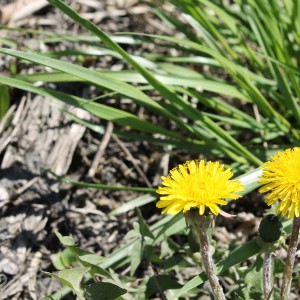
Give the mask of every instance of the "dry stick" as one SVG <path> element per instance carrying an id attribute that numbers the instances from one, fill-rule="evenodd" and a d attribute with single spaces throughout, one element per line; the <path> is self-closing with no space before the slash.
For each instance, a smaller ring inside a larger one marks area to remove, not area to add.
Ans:
<path id="1" fill-rule="evenodd" d="M 108 122 L 106 130 L 101 142 L 100 146 L 94 158 L 92 165 L 89 170 L 88 174 L 90 177 L 94 177 L 100 162 L 103 157 L 104 154 L 111 137 L 113 130 L 113 124 L 112 122 Z"/>
<path id="2" fill-rule="evenodd" d="M 128 149 L 127 148 L 116 135 L 113 135 L 113 139 L 115 140 L 131 162 L 141 177 L 144 181 L 147 186 L 148 187 L 152 188 L 152 185 L 148 179 L 147 178 L 145 174 L 139 166 L 136 160 L 132 155 Z"/>
<path id="3" fill-rule="evenodd" d="M 200 250 L 204 267 L 207 274 L 210 285 L 211 286 L 214 297 L 217 300 L 226 300 L 223 290 L 215 273 L 212 257 L 210 253 L 209 244 L 209 240 L 208 236 L 207 231 L 206 229 L 198 230 L 199 236 L 200 246 Z"/>
<path id="4" fill-rule="evenodd" d="M 264 295 L 266 299 L 271 300 L 272 300 L 272 288 L 273 290 L 272 283 L 272 254 L 269 252 L 268 252 L 264 254 L 264 258 L 263 275 L 263 279 Z"/>
<path id="5" fill-rule="evenodd" d="M 284 269 L 283 276 L 283 281 L 281 289 L 281 300 L 288 300 L 289 298 L 290 289 L 292 280 L 292 274 L 295 258 L 298 242 L 298 238 L 300 226 L 300 217 L 294 217 L 292 231 L 290 238 L 290 242 Z"/>

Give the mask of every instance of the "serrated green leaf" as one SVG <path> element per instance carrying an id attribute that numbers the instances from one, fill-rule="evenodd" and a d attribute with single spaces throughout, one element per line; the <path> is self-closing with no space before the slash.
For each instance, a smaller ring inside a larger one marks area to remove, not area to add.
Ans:
<path id="1" fill-rule="evenodd" d="M 140 208 L 135 208 L 136 213 L 138 217 L 138 221 L 140 226 L 140 233 L 143 240 L 145 236 L 150 237 L 152 239 L 154 239 L 153 233 L 151 231 L 149 227 L 145 221 L 139 209 Z"/>
<path id="2" fill-rule="evenodd" d="M 106 278 L 112 278 L 109 272 L 99 266 L 100 264 L 106 260 L 106 258 L 95 254 L 86 254 L 78 257 L 79 261 L 86 267 L 91 267 L 91 272 L 90 270 L 91 275 L 95 275 L 95 274 L 103 276 Z"/>
<path id="3" fill-rule="evenodd" d="M 171 289 L 178 289 L 182 287 L 182 286 L 173 276 L 169 275 L 160 275 L 156 276 L 150 277 L 146 285 L 146 291 L 145 293 L 146 299 L 151 299 L 151 296 L 156 293 L 160 293 L 160 294 L 167 290 Z"/>
<path id="4" fill-rule="evenodd" d="M 118 286 L 111 283 L 105 282 L 97 282 L 86 287 L 85 290 L 85 294 L 87 299 L 90 300 L 113 300 L 122 295 L 127 293 L 127 290 L 123 289 Z"/>
<path id="5" fill-rule="evenodd" d="M 58 238 L 62 244 L 62 245 L 67 246 L 74 246 L 75 244 L 75 240 L 70 236 L 62 236 L 58 231 L 54 229 L 54 232 L 55 234 Z"/>
<path id="6" fill-rule="evenodd" d="M 79 267 L 75 268 L 69 269 L 65 269 L 55 273 L 43 272 L 44 273 L 56 279 L 73 290 L 80 299 L 84 299 L 84 291 L 81 287 L 81 283 L 85 275 L 85 274 L 89 272 L 91 268 Z"/>
<path id="7" fill-rule="evenodd" d="M 244 276 L 244 281 L 247 287 L 249 293 L 250 295 L 250 291 L 252 292 L 253 290 L 263 292 L 262 290 L 263 274 L 262 276 L 263 270 L 263 261 L 261 257 L 259 256 L 258 255 L 254 264 L 251 268 L 247 270 L 246 274 Z"/>
<path id="8" fill-rule="evenodd" d="M 134 242 L 131 252 L 130 263 L 130 275 L 133 276 L 136 270 L 140 264 L 142 260 L 143 254 L 143 245 L 141 240 L 138 240 Z"/>
<path id="9" fill-rule="evenodd" d="M 70 268 L 71 267 L 78 261 L 76 256 L 74 254 L 70 249 L 71 248 L 67 248 L 61 252 L 57 253 L 51 255 L 51 260 L 54 266 L 57 270 L 61 270 L 66 268 Z"/>
<path id="10" fill-rule="evenodd" d="M 78 258 L 83 262 L 87 263 L 91 265 L 97 265 L 103 262 L 106 258 L 102 256 L 100 256 L 96 254 L 91 253 L 89 254 L 80 255 Z"/>

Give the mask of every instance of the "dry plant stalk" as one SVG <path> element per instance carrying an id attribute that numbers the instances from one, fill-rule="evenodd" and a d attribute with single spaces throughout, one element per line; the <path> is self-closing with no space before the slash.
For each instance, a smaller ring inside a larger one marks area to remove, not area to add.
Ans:
<path id="1" fill-rule="evenodd" d="M 292 279 L 292 275 L 295 259 L 296 252 L 298 244 L 298 240 L 300 225 L 300 217 L 294 217 L 292 230 L 289 247 L 286 260 L 285 262 L 285 266 L 283 274 L 283 281 L 281 289 L 281 299 L 284 300 L 288 300 L 291 286 Z"/>

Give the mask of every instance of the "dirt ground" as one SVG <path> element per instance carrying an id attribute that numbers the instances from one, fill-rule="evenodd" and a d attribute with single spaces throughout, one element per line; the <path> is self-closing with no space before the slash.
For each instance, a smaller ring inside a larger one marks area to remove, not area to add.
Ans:
<path id="1" fill-rule="evenodd" d="M 53 292 L 60 286 L 58 282 L 43 274 L 40 270 L 53 271 L 50 255 L 63 249 L 53 232 L 53 228 L 57 229 L 61 234 L 72 235 L 81 247 L 105 256 L 119 246 L 124 236 L 136 218 L 133 211 L 118 217 L 108 217 L 108 212 L 130 199 L 136 198 L 139 194 L 120 191 L 116 192 L 79 188 L 60 183 L 46 171 L 47 166 L 56 173 L 78 181 L 92 182 L 99 181 L 105 184 L 115 185 L 155 187 L 160 182 L 160 176 L 176 163 L 192 157 L 186 153 L 170 153 L 145 142 L 122 141 L 112 137 L 113 125 L 103 120 L 94 119 L 89 115 L 75 109 L 70 110 L 81 117 L 105 126 L 105 135 L 95 134 L 81 125 L 75 123 L 55 106 L 48 105 L 55 102 L 43 97 L 11 89 L 11 106 L 5 118 L 13 118 L 9 127 L 4 127 L 5 122 L 0 123 L 0 299 L 38 299 Z M 69 4 L 109 33 L 125 31 L 172 34 L 161 22 L 150 13 L 149 7 L 134 0 L 69 0 Z M 1 0 L 1 23 L 14 27 L 20 27 L 44 30 L 60 33 L 82 33 L 80 28 L 43 0 Z M 89 86 L 67 83 L 56 85 L 59 90 L 68 91 L 81 96 L 90 96 L 93 92 Z M 24 45 L 30 45 L 31 35 L 0 29 L 0 37 L 14 37 L 18 42 L 18 48 L 22 50 Z M 92 62 L 94 67 L 100 67 L 110 69 L 126 67 L 119 61 L 108 58 Z M 63 50 L 68 48 L 68 43 L 49 46 L 34 39 L 31 46 L 37 50 Z M 142 213 L 149 223 L 160 217 L 152 203 L 143 207 Z M 14 58 L 0 56 L 0 68 L 3 73 L 8 75 Z M 40 68 L 18 62 L 18 72 L 29 73 Z M 145 113 L 125 99 L 120 103 L 138 114 Z M 251 228 L 256 226 L 257 220 L 251 213 L 243 218 L 248 221 Z M 133 47 L 129 52 L 144 51 L 142 46 L 137 49 Z M 224 232 L 219 232 L 220 242 L 224 236 Z"/>

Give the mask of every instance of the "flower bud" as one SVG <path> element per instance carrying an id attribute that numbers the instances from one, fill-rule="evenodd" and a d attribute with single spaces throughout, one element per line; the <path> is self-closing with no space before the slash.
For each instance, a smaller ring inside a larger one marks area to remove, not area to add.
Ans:
<path id="1" fill-rule="evenodd" d="M 264 242 L 273 242 L 277 241 L 280 237 L 281 236 L 281 232 L 282 224 L 276 215 L 272 214 L 268 215 L 266 215 L 261 221 L 260 225 L 259 226 L 259 232 L 260 236 Z"/>

